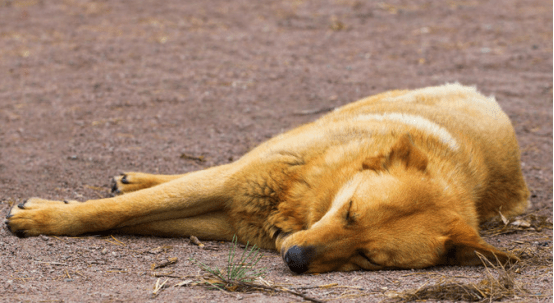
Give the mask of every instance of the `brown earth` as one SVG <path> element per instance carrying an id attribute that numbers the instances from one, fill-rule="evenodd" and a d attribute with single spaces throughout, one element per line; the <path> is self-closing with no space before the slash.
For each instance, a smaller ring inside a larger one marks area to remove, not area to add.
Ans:
<path id="1" fill-rule="evenodd" d="M 539 0 L 439 1 L 366 1 L 344 0 L 314 1 L 82 1 L 0 0 L 0 214 L 6 215 L 10 206 L 30 197 L 85 200 L 109 196 L 110 177 L 122 171 L 141 171 L 159 173 L 182 173 L 232 161 L 263 140 L 319 116 L 324 111 L 369 95 L 393 88 L 414 88 L 453 82 L 475 85 L 487 95 L 494 95 L 513 120 L 522 149 L 523 170 L 532 193 L 530 215 L 521 219 L 532 227 L 500 229 L 499 223 L 484 232 L 487 242 L 519 255 L 523 261 L 511 270 L 516 288 L 503 299 L 510 301 L 552 301 L 552 44 L 552 2 Z M 17 239 L 3 227 L 0 231 L 0 300 L 5 301 L 65 301 L 112 302 L 127 301 L 286 302 L 302 300 L 290 294 L 265 291 L 231 292 L 211 290 L 201 285 L 173 286 L 188 279 L 197 281 L 202 273 L 189 257 L 213 266 L 224 266 L 231 243 L 207 242 L 203 249 L 184 239 L 126 236 L 46 237 Z M 476 284 L 488 275 L 484 267 L 439 267 L 412 271 L 406 270 L 293 275 L 275 252 L 265 251 L 261 264 L 269 270 L 264 280 L 291 288 L 333 284 L 326 288 L 296 289 L 313 298 L 343 302 L 384 300 L 411 289 L 444 283 Z M 176 256 L 178 263 L 151 271 L 151 265 Z M 167 285 L 156 297 L 151 294 L 158 278 Z M 205 158 L 204 162 L 188 159 L 182 154 Z"/>

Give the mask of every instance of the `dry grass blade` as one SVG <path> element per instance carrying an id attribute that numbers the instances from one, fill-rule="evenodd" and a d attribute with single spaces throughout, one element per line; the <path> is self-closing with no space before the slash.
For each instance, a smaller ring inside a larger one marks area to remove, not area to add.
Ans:
<path id="1" fill-rule="evenodd" d="M 320 300 L 316 299 L 295 291 L 289 289 L 284 287 L 276 286 L 269 286 L 261 284 L 248 282 L 233 282 L 234 285 L 242 287 L 242 290 L 246 291 L 257 290 L 264 290 L 280 292 L 284 292 L 298 296 L 302 298 L 307 301 L 320 303 L 325 302 Z M 218 284 L 227 284 L 231 281 L 221 280 L 217 282 L 213 281 L 206 281 L 213 286 L 215 286 Z M 235 287 L 232 291 L 237 291 L 239 287 Z"/>
<path id="2" fill-rule="evenodd" d="M 232 241 L 233 245 L 230 251 L 226 269 L 224 270 L 217 268 L 212 268 L 191 258 L 190 260 L 204 270 L 222 281 L 226 281 L 229 282 L 223 285 L 218 285 L 218 287 L 229 288 L 235 288 L 236 282 L 251 282 L 265 274 L 266 270 L 265 268 L 257 268 L 257 264 L 263 256 L 259 252 L 259 248 L 254 245 L 248 250 L 248 243 L 239 259 L 235 259 L 235 254 L 237 245 L 237 238 L 234 236 Z"/>
<path id="3" fill-rule="evenodd" d="M 189 259 L 203 270 L 209 273 L 209 277 L 201 279 L 201 282 L 207 284 L 217 289 L 228 292 L 242 291 L 263 290 L 286 292 L 301 297 L 305 300 L 315 302 L 323 302 L 318 300 L 283 287 L 267 285 L 267 281 L 260 278 L 266 273 L 266 268 L 256 268 L 262 256 L 259 252 L 259 249 L 255 245 L 248 249 L 248 242 L 241 256 L 235 260 L 237 244 L 237 238 L 234 236 L 232 241 L 233 245 L 230 251 L 226 269 L 222 270 L 218 268 L 212 268 L 191 258 Z M 266 284 L 254 283 L 256 280 Z"/>
<path id="4" fill-rule="evenodd" d="M 508 225 L 509 224 L 509 220 L 504 216 L 500 210 L 498 211 L 500 218 L 504 224 L 504 225 Z"/>
<path id="5" fill-rule="evenodd" d="M 119 240 L 117 239 L 112 235 L 109 236 L 115 241 L 123 246 L 125 246 L 125 244 Z"/>
<path id="6" fill-rule="evenodd" d="M 480 301 L 485 299 L 482 292 L 474 285 L 466 285 L 455 283 L 447 283 L 424 287 L 415 292 L 404 295 L 402 299 L 407 301 L 426 300 L 443 300 L 466 301 Z"/>
<path id="7" fill-rule="evenodd" d="M 492 220 L 481 224 L 480 228 L 482 236 L 487 237 L 495 236 L 503 234 L 510 234 L 519 231 L 535 231 L 539 232 L 545 229 L 552 229 L 552 222 L 549 221 L 547 216 L 540 216 L 532 213 L 516 217 L 509 220 L 500 213 L 500 220 Z"/>
<path id="8" fill-rule="evenodd" d="M 180 158 L 186 160 L 190 160 L 201 163 L 206 162 L 206 160 L 204 156 L 199 156 L 189 155 L 185 153 L 182 153 L 180 156 Z"/>
<path id="9" fill-rule="evenodd" d="M 182 281 L 174 285 L 174 287 L 180 287 L 188 285 L 193 283 L 194 281 L 192 279 L 188 279 L 183 281 Z"/>
<path id="10" fill-rule="evenodd" d="M 493 265 L 490 261 L 480 255 L 481 260 L 485 266 L 486 278 L 475 284 L 471 283 L 463 283 L 450 279 L 445 282 L 441 281 L 437 284 L 428 286 L 424 285 L 416 290 L 411 290 L 398 294 L 394 294 L 388 302 L 396 302 L 428 300 L 469 301 L 467 302 L 486 301 L 495 301 L 514 297 L 517 295 L 526 292 L 515 281 L 513 276 L 514 272 L 511 268 L 507 268 L 501 265 L 497 266 Z"/>
<path id="11" fill-rule="evenodd" d="M 157 296 L 164 287 L 167 282 L 168 282 L 169 278 L 164 281 L 164 282 L 160 284 L 160 278 L 157 279 L 152 295 L 153 294 L 154 297 Z"/>

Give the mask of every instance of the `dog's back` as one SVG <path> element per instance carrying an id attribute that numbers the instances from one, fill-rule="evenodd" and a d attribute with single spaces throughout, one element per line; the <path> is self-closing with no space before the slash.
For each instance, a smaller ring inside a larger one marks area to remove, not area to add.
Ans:
<path id="1" fill-rule="evenodd" d="M 246 155 L 245 158 L 271 159 L 275 154 L 293 153 L 304 159 L 316 157 L 331 146 L 343 145 L 346 141 L 357 140 L 361 137 L 379 141 L 395 139 L 391 134 L 409 133 L 416 140 L 426 142 L 422 147 L 436 159 L 439 166 L 444 162 L 450 162 L 448 169 L 454 166 L 454 170 L 445 174 L 467 174 L 472 185 L 472 195 L 476 205 L 480 222 L 497 215 L 499 210 L 506 216 L 512 216 L 523 213 L 527 207 L 528 191 L 521 172 L 519 147 L 509 118 L 501 109 L 494 97 L 485 97 L 474 88 L 455 83 L 415 90 L 404 90 L 390 91 L 366 98 L 339 108 L 314 122 L 300 127 L 273 138 Z M 376 153 L 383 152 L 379 146 L 390 146 L 390 144 L 373 144 Z"/>
<path id="2" fill-rule="evenodd" d="M 409 91 L 392 91 L 373 96 L 345 106 L 318 121 L 323 124 L 329 121 L 348 120 L 388 121 L 411 126 L 426 134 L 436 138 L 451 151 L 440 150 L 437 155 L 447 153 L 446 158 L 459 163 L 459 168 L 466 167 L 475 171 L 466 171 L 474 176 L 475 186 L 474 195 L 481 221 L 497 215 L 500 209 L 504 215 L 511 216 L 523 213 L 527 207 L 527 198 L 529 194 L 521 173 L 519 148 L 513 128 L 509 118 L 501 109 L 494 97 L 485 97 L 474 88 L 455 83 Z M 387 124 L 381 127 L 394 127 Z"/>

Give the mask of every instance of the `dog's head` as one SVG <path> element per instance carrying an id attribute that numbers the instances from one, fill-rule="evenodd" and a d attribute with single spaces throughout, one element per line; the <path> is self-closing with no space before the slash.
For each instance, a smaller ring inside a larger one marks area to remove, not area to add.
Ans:
<path id="1" fill-rule="evenodd" d="M 392 148 L 389 154 L 370 158 L 363 163 L 363 169 L 342 186 L 335 196 L 330 208 L 321 219 L 307 229 L 292 234 L 285 238 L 280 246 L 282 257 L 292 271 L 299 273 L 309 272 L 348 271 L 361 269 L 372 270 L 391 268 L 420 268 L 442 264 L 461 265 L 478 265 L 482 263 L 481 256 L 493 261 L 505 262 L 518 259 L 485 243 L 478 234 L 475 208 L 468 199 L 467 193 L 460 192 L 440 180 L 431 180 L 427 171 L 428 157 L 412 143 L 408 136 L 400 139 Z"/>

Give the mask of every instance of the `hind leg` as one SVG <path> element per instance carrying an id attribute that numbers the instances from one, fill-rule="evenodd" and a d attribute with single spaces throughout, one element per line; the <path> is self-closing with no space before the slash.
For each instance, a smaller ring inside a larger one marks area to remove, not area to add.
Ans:
<path id="1" fill-rule="evenodd" d="M 179 178 L 185 175 L 164 175 L 152 174 L 136 172 L 127 172 L 114 177 L 113 180 L 112 193 L 117 194 L 123 194 L 155 186 L 159 184 L 171 181 Z"/>
<path id="2" fill-rule="evenodd" d="M 147 235 L 174 237 L 187 237 L 193 235 L 204 240 L 216 240 L 231 241 L 235 233 L 234 229 L 230 223 L 229 218 L 223 211 L 216 211 L 192 217 L 151 222 L 115 229 L 114 232 L 124 234 Z"/>

